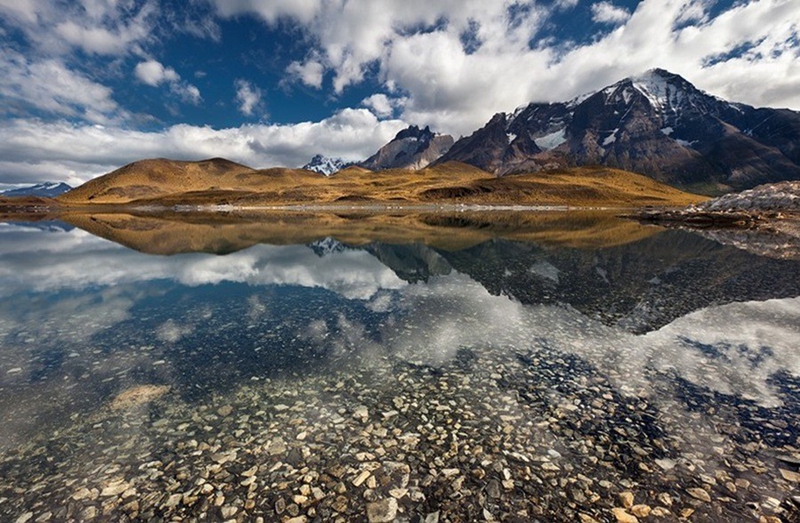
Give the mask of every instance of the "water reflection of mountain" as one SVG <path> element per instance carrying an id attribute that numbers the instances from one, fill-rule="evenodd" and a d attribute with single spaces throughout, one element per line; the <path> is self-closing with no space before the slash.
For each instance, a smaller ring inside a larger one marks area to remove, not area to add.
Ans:
<path id="1" fill-rule="evenodd" d="M 638 333 L 655 330 L 690 312 L 713 305 L 735 302 L 800 296 L 800 266 L 797 262 L 760 257 L 742 250 L 710 241 L 692 233 L 672 230 L 628 244 L 593 250 L 544 246 L 534 243 L 494 240 L 458 251 L 432 249 L 420 245 L 404 246 L 373 244 L 365 248 L 410 283 L 426 279 L 434 275 L 447 274 L 451 269 L 468 275 L 495 295 L 506 295 L 524 304 L 557 303 L 567 304 L 593 318 Z"/>
<path id="2" fill-rule="evenodd" d="M 170 254 L 194 252 L 236 253 L 260 244 L 289 245 L 309 245 L 321 257 L 345 250 L 368 252 L 405 282 L 414 283 L 456 271 L 472 278 L 494 295 L 506 295 L 524 304 L 566 304 L 595 319 L 639 334 L 657 329 L 694 310 L 725 303 L 800 296 L 800 265 L 796 261 L 771 259 L 685 231 L 660 229 L 618 219 L 608 213 L 447 213 L 334 215 L 268 214 L 243 218 L 225 215 L 201 215 L 139 216 L 120 214 L 64 216 L 65 220 L 94 234 L 150 254 Z M 321 266 L 310 270 L 324 279 Z"/>

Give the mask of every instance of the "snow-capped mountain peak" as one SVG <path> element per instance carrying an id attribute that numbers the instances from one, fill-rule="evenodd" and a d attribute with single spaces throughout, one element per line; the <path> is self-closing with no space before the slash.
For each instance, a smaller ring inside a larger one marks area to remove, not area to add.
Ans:
<path id="1" fill-rule="evenodd" d="M 511 113 L 498 113 L 482 128 L 458 141 L 439 161 L 461 161 L 499 175 L 535 171 L 573 165 L 597 164 L 626 169 L 648 175 L 660 181 L 682 186 L 700 183 L 713 183 L 742 188 L 782 179 L 800 179 L 800 112 L 753 107 L 720 99 L 697 88 L 681 76 L 662 69 L 652 69 L 621 80 L 598 91 L 561 103 L 532 103 Z"/>
<path id="2" fill-rule="evenodd" d="M 345 167 L 345 163 L 342 159 L 336 158 L 331 158 L 318 154 L 312 158 L 310 162 L 303 167 L 303 169 L 319 173 L 325 176 L 330 176 Z"/>
<path id="3" fill-rule="evenodd" d="M 55 197 L 65 193 L 73 188 L 71 186 L 63 182 L 46 182 L 38 184 L 0 192 L 4 196 L 10 197 L 21 196 Z"/>

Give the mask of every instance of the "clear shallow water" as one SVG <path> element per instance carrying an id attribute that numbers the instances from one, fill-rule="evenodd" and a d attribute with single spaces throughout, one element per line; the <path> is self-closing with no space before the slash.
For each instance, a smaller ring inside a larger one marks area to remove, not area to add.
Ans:
<path id="1" fill-rule="evenodd" d="M 0 224 L 0 516 L 4 520 L 209 520 L 372 520 L 451 521 L 486 520 L 615 521 L 628 515 L 665 520 L 724 521 L 794 518 L 800 456 L 800 262 L 765 258 L 687 232 L 646 229 L 594 247 L 571 240 L 594 225 L 581 219 L 565 237 L 563 223 L 544 241 L 475 238 L 474 231 L 444 230 L 458 248 L 361 240 L 355 247 L 328 238 L 305 244 L 266 245 L 252 240 L 245 249 L 213 227 L 202 236 L 228 254 L 147 255 L 60 223 Z M 127 242 L 145 251 L 154 241 Z"/>

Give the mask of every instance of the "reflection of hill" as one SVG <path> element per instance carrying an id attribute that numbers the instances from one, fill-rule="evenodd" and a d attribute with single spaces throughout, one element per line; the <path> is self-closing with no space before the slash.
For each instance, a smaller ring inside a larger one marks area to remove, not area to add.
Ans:
<path id="1" fill-rule="evenodd" d="M 240 217 L 218 214 L 133 215 L 117 213 L 84 215 L 72 213 L 64 215 L 62 219 L 91 233 L 145 253 L 166 255 L 189 252 L 231 253 L 260 243 L 273 244 L 308 244 L 330 236 L 352 246 L 374 243 L 403 244 L 419 243 L 445 250 L 459 250 L 497 238 L 579 247 L 595 247 L 616 245 L 639 240 L 656 233 L 659 229 L 652 227 L 644 227 L 628 220 L 621 220 L 608 213 L 516 213 L 486 212 L 488 213 L 412 214 L 358 213 L 352 215 L 268 213 Z"/>
<path id="2" fill-rule="evenodd" d="M 505 294 L 524 304 L 566 304 L 593 318 L 639 333 L 657 329 L 695 310 L 724 303 L 800 296 L 800 266 L 796 262 L 763 257 L 680 230 L 664 231 L 600 213 L 494 213 L 309 215 L 268 213 L 242 218 L 220 215 L 135 216 L 124 214 L 87 215 L 69 214 L 62 219 L 92 233 L 146 253 L 167 255 L 188 252 L 232 253 L 260 243 L 287 245 L 316 243 L 315 249 L 322 257 L 339 242 L 351 248 L 366 250 L 406 281 L 419 282 L 454 271 L 465 274 L 496 295 Z"/>

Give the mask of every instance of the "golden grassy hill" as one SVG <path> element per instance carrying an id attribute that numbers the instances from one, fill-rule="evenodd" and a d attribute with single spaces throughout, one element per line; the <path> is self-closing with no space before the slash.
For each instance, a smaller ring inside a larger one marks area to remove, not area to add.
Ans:
<path id="1" fill-rule="evenodd" d="M 510 176 L 500 178 L 470 165 L 452 162 L 416 171 L 398 169 L 376 172 L 357 167 L 349 167 L 328 178 L 306 170 L 278 168 L 257 170 L 222 159 L 215 159 L 198 162 L 180 162 L 160 159 L 136 162 L 87 183 L 57 198 L 60 203 L 77 205 L 96 204 L 115 204 L 210 205 L 229 204 L 247 206 L 308 204 L 312 205 L 374 203 L 438 204 L 446 203 L 548 205 L 594 206 L 639 206 L 650 205 L 681 206 L 701 201 L 705 198 L 683 192 L 634 173 L 603 167 L 588 167 Z"/>
<path id="2" fill-rule="evenodd" d="M 207 190 L 213 188 L 228 190 L 249 186 L 245 178 L 256 172 L 254 169 L 225 159 L 215 158 L 197 162 L 151 159 L 134 162 L 90 181 L 58 197 L 58 201 L 66 203 L 126 203 L 137 199 L 154 198 L 185 191 Z"/>

